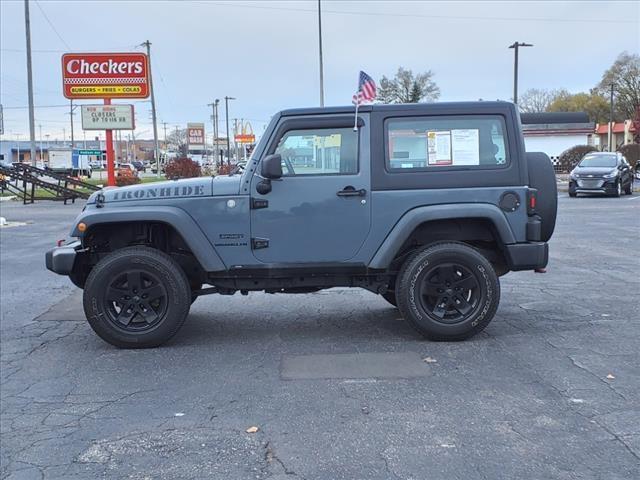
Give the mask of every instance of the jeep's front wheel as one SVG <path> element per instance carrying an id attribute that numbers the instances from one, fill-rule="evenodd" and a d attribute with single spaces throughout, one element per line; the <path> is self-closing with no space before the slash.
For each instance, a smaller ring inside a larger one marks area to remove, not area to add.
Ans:
<path id="1" fill-rule="evenodd" d="M 115 346 L 123 348 L 140 348 L 157 347 L 173 337 L 183 324 L 189 311 L 191 300 L 191 292 L 188 279 L 180 266 L 169 256 L 155 249 L 137 246 L 125 248 L 114 252 L 99 262 L 92 270 L 85 284 L 83 302 L 86 317 L 93 330 L 105 341 Z"/>
<path id="2" fill-rule="evenodd" d="M 430 340 L 449 341 L 463 340 L 483 330 L 491 321 L 498 307 L 500 294 L 500 286 L 498 277 L 487 259 L 475 249 L 462 243 L 443 243 L 430 246 L 417 252 L 406 261 L 401 270 L 396 285 L 396 297 L 400 311 L 405 319 L 424 336 Z"/>

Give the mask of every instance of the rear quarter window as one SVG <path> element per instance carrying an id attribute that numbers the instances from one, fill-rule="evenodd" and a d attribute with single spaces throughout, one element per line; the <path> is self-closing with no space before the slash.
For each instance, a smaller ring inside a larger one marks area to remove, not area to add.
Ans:
<path id="1" fill-rule="evenodd" d="M 499 115 L 491 116 L 482 116 L 445 116 L 389 118 L 385 121 L 385 166 L 387 171 L 396 172 L 457 170 L 506 168 L 510 162 L 506 136 L 505 120 Z"/>

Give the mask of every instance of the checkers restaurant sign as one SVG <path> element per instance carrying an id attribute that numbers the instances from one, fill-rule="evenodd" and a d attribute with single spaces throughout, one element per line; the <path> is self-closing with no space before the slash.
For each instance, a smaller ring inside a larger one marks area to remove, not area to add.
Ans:
<path id="1" fill-rule="evenodd" d="M 62 55 L 63 88 L 65 97 L 70 99 L 145 98 L 149 96 L 148 62 L 145 53 L 74 53 Z"/>

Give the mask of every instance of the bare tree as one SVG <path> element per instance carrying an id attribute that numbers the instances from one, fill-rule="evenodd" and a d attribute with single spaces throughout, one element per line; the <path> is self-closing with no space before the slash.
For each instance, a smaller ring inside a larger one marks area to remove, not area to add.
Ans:
<path id="1" fill-rule="evenodd" d="M 614 90 L 615 100 L 616 116 L 618 120 L 633 119 L 637 108 L 640 107 L 640 55 L 636 54 L 630 54 L 626 51 L 621 53 L 611 67 L 604 72 L 602 79 L 597 87 L 598 91 L 604 96 L 608 96 L 612 85 Z"/>
<path id="2" fill-rule="evenodd" d="M 176 129 L 167 136 L 167 142 L 170 146 L 171 150 L 178 152 L 179 156 L 183 157 L 187 155 L 187 129 Z"/>
<path id="3" fill-rule="evenodd" d="M 422 101 L 429 102 L 437 100 L 440 95 L 440 90 L 433 78 L 434 74 L 430 71 L 415 75 L 411 70 L 399 67 L 397 72 L 394 78 L 390 79 L 383 75 L 380 81 L 380 87 L 378 90 L 378 101 L 381 103 L 417 103 Z"/>
<path id="4" fill-rule="evenodd" d="M 558 90 L 553 90 L 532 88 L 525 91 L 520 97 L 518 102 L 518 106 L 521 112 L 526 113 L 539 113 L 548 111 L 550 106 L 556 99 L 569 94 L 566 90 L 562 89 Z"/>

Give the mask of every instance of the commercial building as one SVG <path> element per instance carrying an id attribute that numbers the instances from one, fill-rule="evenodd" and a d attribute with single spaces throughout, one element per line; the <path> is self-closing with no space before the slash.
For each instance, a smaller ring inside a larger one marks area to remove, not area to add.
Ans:
<path id="1" fill-rule="evenodd" d="M 612 144 L 615 150 L 626 144 L 633 143 L 635 137 L 638 133 L 632 120 L 626 120 L 623 122 L 618 122 L 612 123 Z M 597 147 L 600 150 L 608 150 L 609 123 L 603 124 L 596 124 L 595 130 L 594 141 L 593 145 Z"/>

